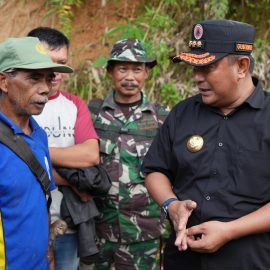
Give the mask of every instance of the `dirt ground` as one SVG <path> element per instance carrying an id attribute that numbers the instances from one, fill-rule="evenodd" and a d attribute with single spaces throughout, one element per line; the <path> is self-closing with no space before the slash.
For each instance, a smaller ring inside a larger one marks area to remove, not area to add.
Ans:
<path id="1" fill-rule="evenodd" d="M 118 23 L 125 22 L 125 18 L 134 19 L 134 13 L 136 9 L 142 1 L 138 0 L 85 0 L 80 8 L 73 8 L 74 13 L 72 34 L 71 41 L 71 51 L 72 53 L 70 65 L 76 68 L 80 62 L 87 59 L 94 60 L 99 56 L 108 54 L 112 44 L 107 44 L 103 34 Z M 48 8 L 47 0 L 0 0 L 0 23 L 2 31 L 0 31 L 0 43 L 6 38 L 13 36 L 13 37 L 24 36 L 32 29 L 39 26 L 47 26 L 59 29 L 58 17 L 54 14 L 46 15 Z"/>

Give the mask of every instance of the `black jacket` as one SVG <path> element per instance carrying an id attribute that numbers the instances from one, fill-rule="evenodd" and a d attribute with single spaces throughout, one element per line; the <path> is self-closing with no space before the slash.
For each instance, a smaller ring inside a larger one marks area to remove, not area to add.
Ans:
<path id="1" fill-rule="evenodd" d="M 96 238 L 94 218 L 100 214 L 93 199 L 88 202 L 82 202 L 78 196 L 69 186 L 62 186 L 61 190 L 63 194 L 63 199 L 61 205 L 61 215 L 71 229 L 77 229 L 78 233 L 78 254 L 80 258 L 89 256 L 98 253 L 98 250 L 95 239 Z M 79 169 L 57 168 L 57 172 L 68 181 L 71 185 L 76 187 L 80 191 L 88 192 L 90 194 L 94 196 L 104 196 L 109 190 L 111 186 L 111 181 L 105 170 L 100 165 L 87 168 Z"/>

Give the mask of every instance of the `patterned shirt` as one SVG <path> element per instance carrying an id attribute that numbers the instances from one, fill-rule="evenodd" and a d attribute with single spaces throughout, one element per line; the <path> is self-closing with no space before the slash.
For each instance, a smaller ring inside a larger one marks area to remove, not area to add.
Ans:
<path id="1" fill-rule="evenodd" d="M 94 125 L 100 138 L 100 142 L 101 160 L 112 179 L 112 186 L 107 197 L 95 199 L 101 213 L 96 224 L 97 228 L 97 232 L 99 236 L 113 242 L 119 242 L 126 243 L 142 241 L 156 238 L 161 234 L 160 213 L 159 207 L 150 197 L 144 184 L 144 179 L 140 171 L 142 161 L 156 133 L 158 128 L 163 122 L 168 113 L 164 106 L 158 106 L 149 102 L 146 96 L 142 94 L 142 104 L 136 107 L 127 120 L 120 108 L 114 101 L 114 91 L 113 90 L 104 101 L 99 110 L 98 115 L 93 115 Z"/>

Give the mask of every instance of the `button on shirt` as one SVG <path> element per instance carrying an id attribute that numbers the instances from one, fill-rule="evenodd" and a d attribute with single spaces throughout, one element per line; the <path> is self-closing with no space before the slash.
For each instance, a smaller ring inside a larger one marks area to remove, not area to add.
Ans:
<path id="1" fill-rule="evenodd" d="M 219 110 L 203 104 L 200 95 L 195 96 L 180 103 L 172 110 L 152 145 L 144 160 L 142 171 L 148 173 L 157 171 L 166 175 L 172 183 L 175 194 L 183 200 L 191 199 L 197 202 L 198 206 L 189 219 L 188 227 L 210 220 L 228 221 L 236 219 L 256 210 L 270 201 L 270 171 L 269 167 L 270 157 L 270 95 L 263 91 L 258 81 L 254 78 L 255 90 L 249 98 L 237 109 L 225 117 Z M 200 254 L 201 264 L 201 269 L 243 269 L 247 270 L 260 269 L 270 269 L 270 233 L 264 233 L 245 237 L 230 242 L 223 247 L 214 255 Z M 187 147 L 188 139 L 194 135 L 200 135 L 204 141 L 203 148 L 196 152 L 190 152 Z M 183 269 L 194 270 L 186 264 L 184 252 L 178 254 L 183 257 Z M 193 252 L 197 259 L 198 254 Z M 265 254 L 262 258 L 261 254 Z"/>

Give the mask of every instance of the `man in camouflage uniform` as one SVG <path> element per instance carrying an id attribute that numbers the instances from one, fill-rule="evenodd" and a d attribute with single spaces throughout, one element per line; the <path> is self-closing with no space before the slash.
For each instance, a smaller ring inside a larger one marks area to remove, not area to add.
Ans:
<path id="1" fill-rule="evenodd" d="M 160 208 L 150 197 L 144 185 L 144 179 L 140 172 L 141 163 L 159 127 L 163 122 L 168 112 L 164 107 L 150 103 L 146 96 L 141 91 L 151 68 L 156 65 L 156 60 L 148 58 L 142 43 L 137 40 L 121 40 L 114 45 L 107 66 L 107 71 L 115 87 L 103 101 L 92 101 L 89 106 L 92 113 L 95 127 L 100 139 L 101 159 L 112 179 L 112 186 L 107 197 L 96 199 L 101 215 L 96 224 L 97 233 L 99 237 L 100 251 L 96 263 L 80 269 L 107 270 L 114 264 L 117 270 L 153 270 L 158 269 L 157 260 L 159 254 L 161 229 L 160 218 Z"/>

